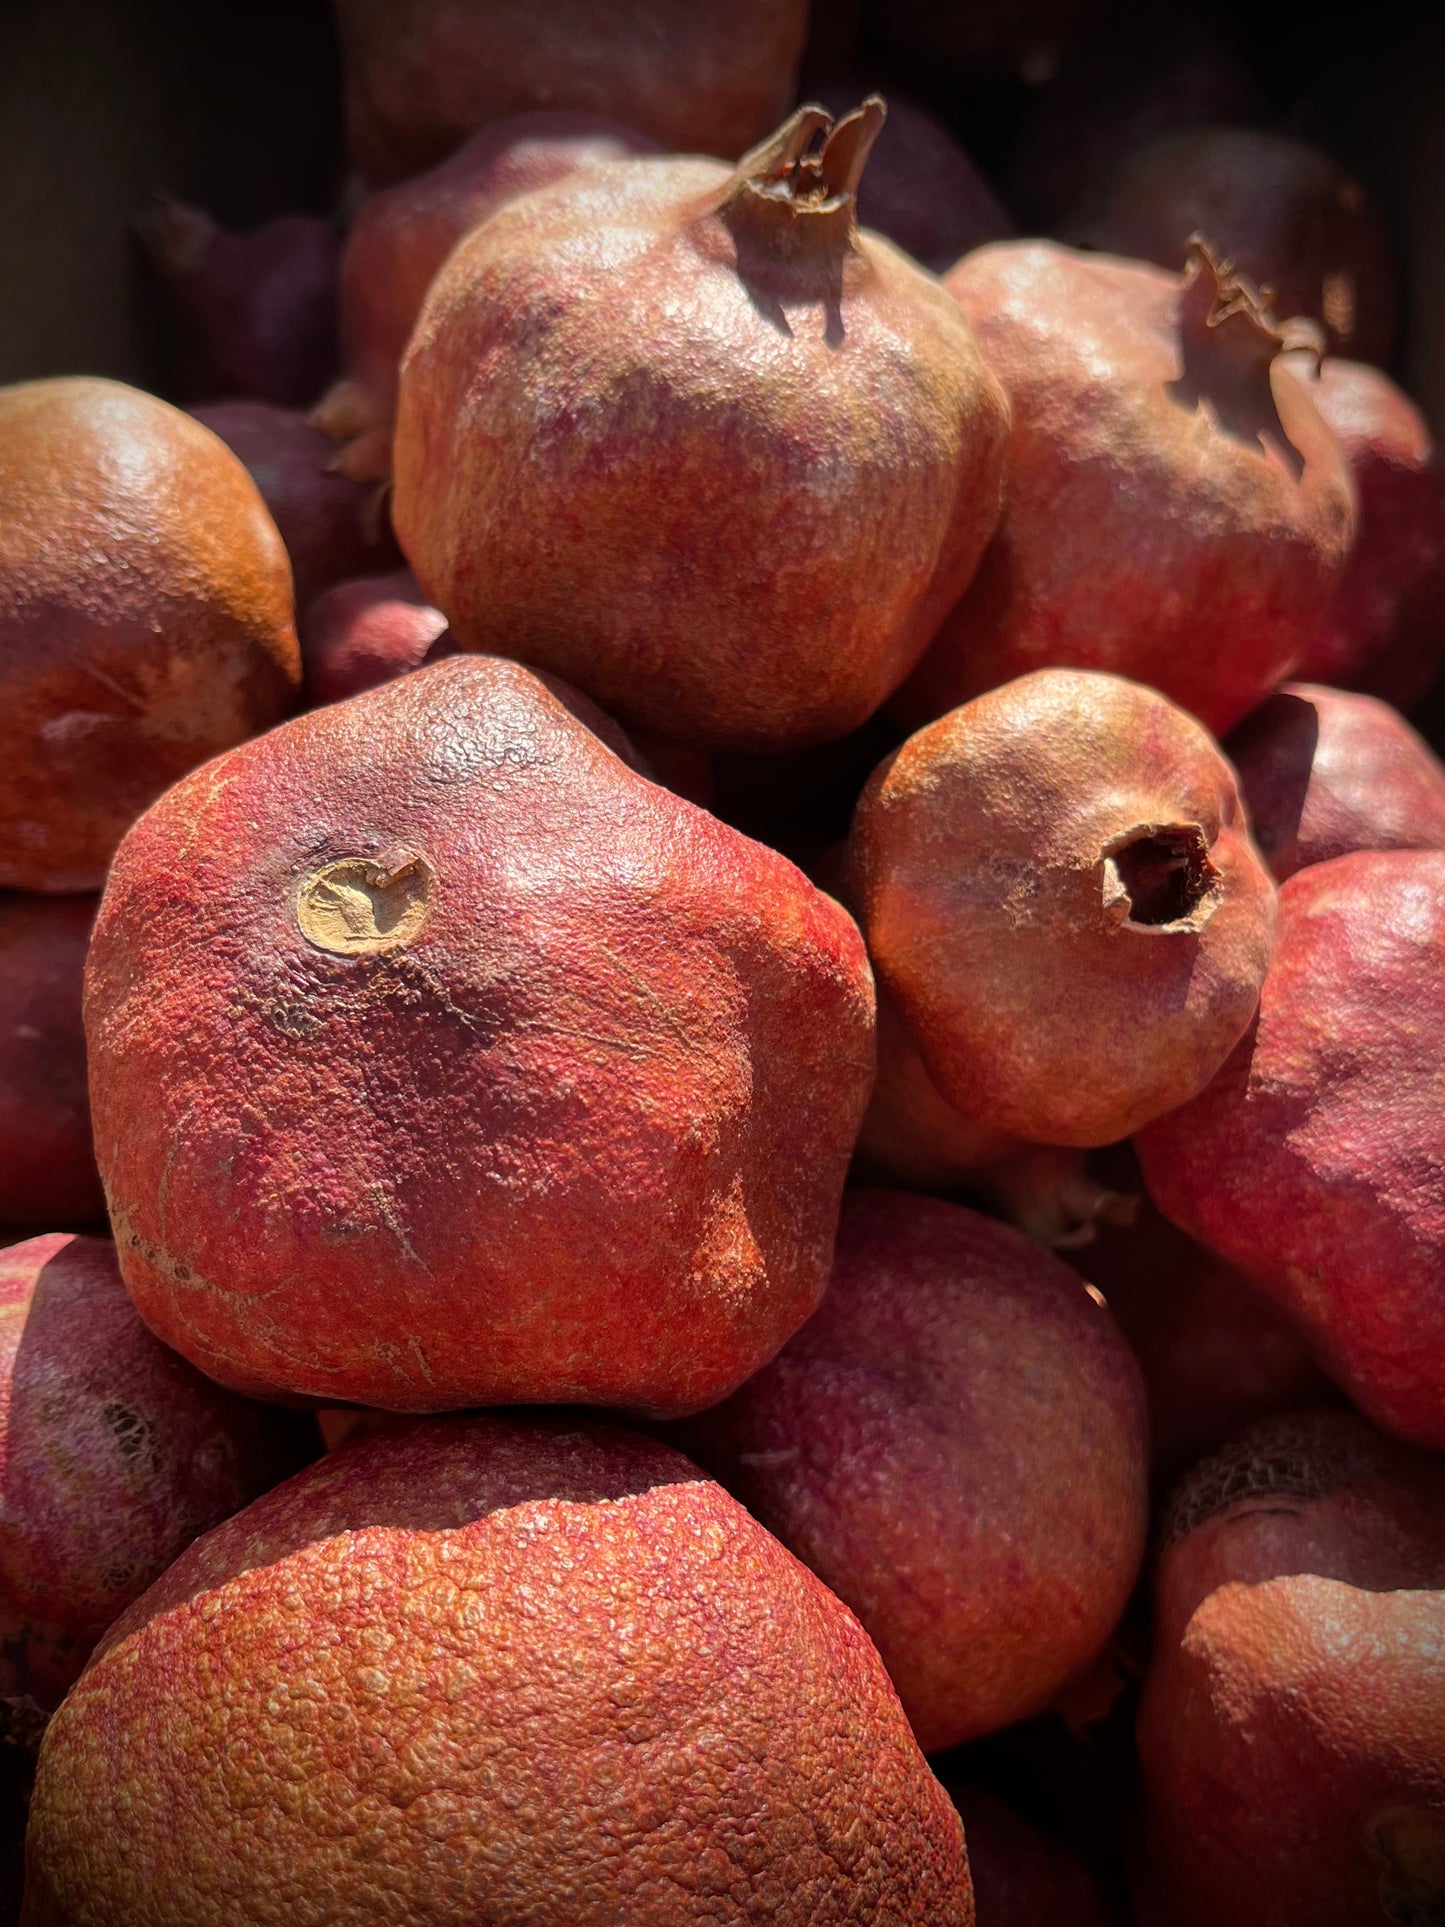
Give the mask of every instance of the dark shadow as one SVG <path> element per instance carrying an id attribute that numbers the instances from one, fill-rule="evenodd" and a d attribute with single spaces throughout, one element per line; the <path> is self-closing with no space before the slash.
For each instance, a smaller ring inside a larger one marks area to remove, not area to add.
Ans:
<path id="1" fill-rule="evenodd" d="M 1280 691 L 1258 708 L 1233 731 L 1224 746 L 1240 773 L 1243 799 L 1256 844 L 1272 867 L 1275 859 L 1293 849 L 1298 836 L 1319 739 L 1319 716 L 1312 702 Z"/>

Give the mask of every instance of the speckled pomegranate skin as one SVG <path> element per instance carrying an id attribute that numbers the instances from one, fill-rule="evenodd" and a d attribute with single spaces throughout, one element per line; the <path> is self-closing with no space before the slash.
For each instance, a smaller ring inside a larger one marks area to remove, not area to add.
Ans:
<path id="1" fill-rule="evenodd" d="M 944 277 L 1010 398 L 1012 424 L 1002 522 L 976 578 L 894 704 L 912 726 L 1015 676 L 1049 665 L 1115 671 L 1158 688 L 1218 734 L 1232 726 L 1285 678 L 1310 642 L 1343 566 L 1354 528 L 1354 496 L 1343 456 L 1295 369 L 1282 367 L 1246 312 L 1211 324 L 1207 276 L 1189 280 L 1152 267 L 1032 240 L 979 248 Z"/>
<path id="2" fill-rule="evenodd" d="M 407 559 L 463 646 L 514 656 L 570 678 L 630 727 L 715 749 L 774 750 L 843 735 L 869 717 L 909 671 L 970 578 L 998 516 L 1007 408 L 955 303 L 890 244 L 855 227 L 848 195 L 819 207 L 791 208 L 749 172 L 695 159 L 638 160 L 567 180 L 505 208 L 460 244 L 436 279 L 404 359 L 395 446 L 394 522 Z"/>
<path id="3" fill-rule="evenodd" d="M 1238 773 L 1255 841 L 1279 882 L 1308 866 L 1360 850 L 1445 849 L 1445 769 L 1415 730 L 1391 706 L 1370 697 L 1306 683 L 1292 683 L 1283 687 L 1233 732 L 1224 746 Z"/>
<path id="4" fill-rule="evenodd" d="M 54 1708 L 81 1670 L 96 1639 L 196 1538 L 298 1466 L 306 1421 L 251 1405 L 206 1380 L 144 1329 L 125 1291 L 108 1240 L 50 1233 L 0 1250 L 0 1739 L 9 1721 Z"/>
<path id="5" fill-rule="evenodd" d="M 290 569 L 280 536 L 245 468 L 213 434 L 170 405 L 116 382 L 74 376 L 0 389 L 0 887 L 61 894 L 97 890 L 120 835 L 161 791 L 206 758 L 276 722 L 295 706 L 300 680 Z"/>
<path id="6" fill-rule="evenodd" d="M 0 1226 L 27 1226 L 95 1220 L 104 1214 L 104 1202 L 92 1146 L 81 1003 L 83 972 L 96 901 L 95 897 L 39 898 L 0 894 Z"/>
<path id="7" fill-rule="evenodd" d="M 1202 1464 L 1180 1489 L 1166 1522 L 1158 1572 L 1157 1639 L 1140 1713 L 1139 1740 L 1146 1790 L 1136 1902 L 1141 1927 L 1366 1927 L 1366 1923 L 1429 1923 L 1445 1898 L 1445 1466 L 1379 1436 L 1352 1413 L 1311 1413 L 1265 1421 Z"/>
<path id="8" fill-rule="evenodd" d="M 1142 1560 L 1147 1519 L 1147 1447 L 1142 1380 L 1123 1337 L 1071 1268 L 1016 1231 L 954 1204 L 899 1192 L 857 1191 L 846 1198 L 833 1274 L 820 1308 L 785 1349 L 726 1402 L 679 1427 L 678 1440 L 852 1607 L 876 1643 L 925 1751 L 957 1744 L 1036 1713 L 1103 1647 L 1122 1612 Z"/>
<path id="9" fill-rule="evenodd" d="M 583 698 L 500 659 L 461 656 L 294 721 L 178 785 L 126 839 L 101 906 L 88 970 L 86 1012 L 98 1157 L 127 1282 L 152 1328 L 214 1376 L 237 1388 L 424 1411 L 503 1402 L 586 1402 L 678 1413 L 715 1401 L 775 1352 L 812 1308 L 825 1282 L 843 1177 L 872 1075 L 872 985 L 857 927 L 790 864 L 629 769 L 587 725 L 620 734 Z M 345 879 L 371 861 L 374 903 Z"/>
<path id="10" fill-rule="evenodd" d="M 851 1615 L 720 1489 L 677 1454 L 651 1441 L 566 1419 L 531 1424 L 481 1417 L 412 1427 L 345 1447 L 202 1541 L 120 1623 L 47 1733 L 30 1832 L 25 1927 L 482 1927 L 686 1927 L 972 1927 L 974 1916 L 961 1825 L 919 1754 L 875 1653 Z"/>
<path id="11" fill-rule="evenodd" d="M 1135 1140 L 1149 1193 L 1176 1225 L 1251 1273 L 1302 1329 L 1323 1369 L 1374 1423 L 1424 1445 L 1445 1446 L 1445 1124 L 1440 1104 L 1438 1066 L 1445 1005 L 1445 854 L 1435 852 L 1356 853 L 1303 870 L 1281 888 L 1278 941 L 1256 1023 L 1209 1085 L 1192 1102 L 1147 1127 Z"/>
<path id="12" fill-rule="evenodd" d="M 409 569 L 337 583 L 318 598 L 304 614 L 301 626 L 301 649 L 307 692 L 314 703 L 340 701 L 453 652 L 444 617 L 426 601 Z"/>

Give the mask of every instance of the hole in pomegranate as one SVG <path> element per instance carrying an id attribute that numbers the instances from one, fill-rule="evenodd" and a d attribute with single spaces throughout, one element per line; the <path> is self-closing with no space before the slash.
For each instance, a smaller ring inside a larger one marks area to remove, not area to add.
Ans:
<path id="1" fill-rule="evenodd" d="M 1162 929 L 1188 922 L 1210 892 L 1217 878 L 1202 829 L 1196 825 L 1149 825 L 1128 833 L 1105 858 L 1104 908 L 1123 922 L 1146 929 Z"/>

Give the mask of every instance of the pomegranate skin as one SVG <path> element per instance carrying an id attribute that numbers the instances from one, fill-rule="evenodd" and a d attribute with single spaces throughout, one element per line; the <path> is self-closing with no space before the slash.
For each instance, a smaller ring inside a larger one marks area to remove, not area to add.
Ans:
<path id="1" fill-rule="evenodd" d="M 849 889 L 881 986 L 893 1001 L 941 1098 L 981 1125 L 1039 1143 L 1085 1147 L 1110 1143 L 1201 1089 L 1233 1048 L 1254 1015 L 1270 956 L 1275 893 L 1245 828 L 1231 769 L 1200 726 L 1153 691 L 1115 677 L 1049 669 L 994 690 L 919 731 L 876 771 L 859 802 L 850 839 Z"/>
<path id="2" fill-rule="evenodd" d="M 539 1927 L 749 1927 L 973 1927 L 974 1912 L 961 1824 L 915 1746 L 877 1657 L 851 1614 L 714 1483 L 664 1445 L 570 1417 L 529 1423 L 489 1415 L 394 1428 L 329 1456 L 197 1544 L 118 1624 L 48 1732 L 41 1754 L 28 1843 L 27 1927 L 379 1927 L 402 1919 L 442 1927 L 525 1920 Z"/>
<path id="3" fill-rule="evenodd" d="M 1134 1359 L 1111 1319 L 1069 1267 L 1017 1232 L 956 1204 L 897 1192 L 856 1191 L 845 1200 L 833 1275 L 820 1308 L 775 1359 L 722 1404 L 679 1427 L 679 1441 L 854 1610 L 876 1644 L 925 1751 L 952 1746 L 1036 1713 L 1101 1650 L 1122 1613 L 1142 1562 L 1147 1522 L 1147 1447 L 1143 1388 Z"/>
<path id="4" fill-rule="evenodd" d="M 1235 765 L 1256 843 L 1278 882 L 1299 870 L 1358 850 L 1445 849 L 1445 769 L 1415 730 L 1390 706 L 1373 698 L 1304 683 L 1292 683 L 1275 694 L 1234 731 L 1224 747 Z"/>
<path id="5" fill-rule="evenodd" d="M 806 29 L 807 0 L 737 0 L 725 7 L 674 0 L 560 0 L 540 11 L 523 0 L 395 0 L 336 0 L 343 59 L 349 144 L 354 161 L 371 183 L 384 184 L 431 167 L 487 123 L 542 109 L 605 117 L 637 129 L 668 151 L 735 157 L 776 123 L 791 101 Z"/>
<path id="6" fill-rule="evenodd" d="M 381 571 L 397 563 L 398 553 L 375 489 L 336 471 L 336 443 L 296 412 L 253 400 L 206 405 L 189 412 L 220 438 L 246 466 L 279 530 L 291 561 L 297 610 L 304 612 L 324 590 L 347 578 Z"/>
<path id="7" fill-rule="evenodd" d="M 1394 263 L 1384 223 L 1360 184 L 1328 156 L 1293 136 L 1266 130 L 1214 126 L 1171 132 L 1130 152 L 1096 200 L 1067 230 L 1070 242 L 1181 270 L 1190 237 L 1201 234 L 1249 280 L 1269 290 L 1277 314 L 1306 316 L 1324 325 L 1330 352 L 1379 363 L 1387 359 L 1394 331 L 1396 304 Z"/>
<path id="8" fill-rule="evenodd" d="M 1256 1024 L 1199 1097 L 1143 1130 L 1134 1141 L 1150 1194 L 1168 1218 L 1256 1278 L 1305 1334 L 1322 1369 L 1375 1424 L 1425 1445 L 1445 1446 L 1445 1205 L 1439 1173 L 1445 1168 L 1445 1130 L 1436 1089 L 1439 1039 L 1445 1026 L 1445 854 L 1434 852 L 1355 853 L 1301 871 L 1281 887 L 1278 937 Z"/>
<path id="9" fill-rule="evenodd" d="M 933 279 L 852 220 L 852 187 L 883 110 L 873 103 L 834 127 L 820 160 L 805 150 L 830 125 L 822 110 L 805 109 L 733 174 L 706 160 L 636 160 L 566 181 L 505 208 L 460 244 L 436 280 L 403 364 L 393 505 L 399 539 L 425 593 L 446 612 L 460 646 L 512 655 L 571 678 L 628 726 L 711 749 L 776 750 L 841 736 L 867 719 L 909 670 L 971 575 L 998 516 L 1007 407 L 959 312 Z"/>
<path id="10" fill-rule="evenodd" d="M 295 706 L 301 680 L 290 572 L 282 540 L 246 470 L 215 436 L 176 408 L 117 382 L 75 376 L 0 388 L 0 887 L 60 894 L 96 891 L 124 830 L 162 790 L 207 758 L 279 720 Z"/>
<path id="11" fill-rule="evenodd" d="M 1085 1861 L 1068 1845 L 1041 1832 L 1005 1805 L 979 1789 L 970 1787 L 954 1791 L 954 1799 L 963 1819 L 979 1927 L 1071 1927 L 1120 1927 L 1119 1915 Z"/>
<path id="12" fill-rule="evenodd" d="M 92 1144 L 81 1006 L 83 970 L 96 903 L 95 897 L 41 898 L 0 896 L 0 1225 L 23 1226 L 96 1220 L 104 1215 L 104 1202 Z"/>
<path id="13" fill-rule="evenodd" d="M 1021 673 L 1051 665 L 1113 671 L 1153 685 L 1221 735 L 1274 690 L 1308 645 L 1343 568 L 1354 528 L 1354 494 L 1343 455 L 1295 371 L 1278 358 L 1287 338 L 1240 283 L 1199 250 L 1182 280 L 1144 265 L 1023 240 L 979 249 L 944 277 L 1010 397 L 1013 421 L 1002 523 L 974 581 L 895 702 L 898 716 L 913 726 Z"/>
<path id="14" fill-rule="evenodd" d="M 825 1283 L 841 1188 L 872 1073 L 873 990 L 857 927 L 791 865 L 626 767 L 622 735 L 580 695 L 496 658 L 447 659 L 274 731 L 179 785 L 138 825 L 118 855 L 98 917 L 87 976 L 86 1019 L 98 1153 L 126 1281 L 151 1328 L 217 1379 L 238 1389 L 410 1410 L 531 1402 L 597 1403 L 673 1415 L 716 1401 L 776 1351 L 812 1309 Z"/>
<path id="15" fill-rule="evenodd" d="M 444 616 L 425 601 L 409 569 L 336 584 L 313 602 L 301 625 L 301 646 L 306 685 L 311 701 L 324 704 L 347 698 L 453 652 Z"/>
<path id="16" fill-rule="evenodd" d="M 1445 1606 L 1445 1475 L 1439 1462 L 1383 1439 L 1351 1413 L 1286 1416 L 1251 1428 L 1184 1482 L 1166 1521 L 1158 1573 L 1157 1638 L 1137 1730 L 1147 1796 L 1136 1898 L 1140 1927 L 1356 1927 L 1374 1921 L 1428 1922 L 1439 1912 L 1445 1839 L 1445 1660 L 1438 1635 Z"/>
<path id="17" fill-rule="evenodd" d="M 206 1380 L 144 1329 L 124 1289 L 109 1240 L 50 1233 L 0 1250 L 0 1471 L 6 1502 L 0 1534 L 0 1738 L 21 1736 L 26 1721 L 51 1712 L 80 1673 L 91 1649 L 109 1624 L 195 1539 L 299 1466 L 308 1422 L 251 1405 Z"/>

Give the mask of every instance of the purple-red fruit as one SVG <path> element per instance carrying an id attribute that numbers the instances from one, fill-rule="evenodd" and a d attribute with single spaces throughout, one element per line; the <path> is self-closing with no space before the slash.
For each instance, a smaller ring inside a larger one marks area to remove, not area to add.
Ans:
<path id="1" fill-rule="evenodd" d="M 314 703 L 327 703 L 343 699 L 453 653 L 445 618 L 424 599 L 409 569 L 335 584 L 312 603 L 301 623 L 301 652 L 307 692 Z"/>
<path id="2" fill-rule="evenodd" d="M 92 1144 L 81 1006 L 83 972 L 97 900 L 93 896 L 44 898 L 0 894 L 0 1226 L 75 1223 L 103 1217 L 104 1202 Z"/>

